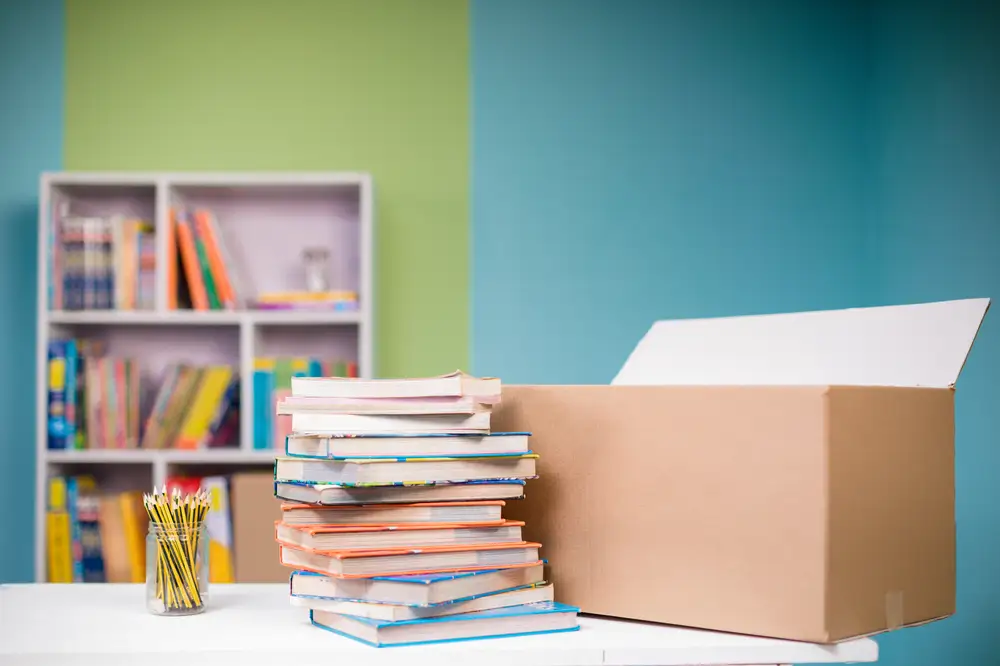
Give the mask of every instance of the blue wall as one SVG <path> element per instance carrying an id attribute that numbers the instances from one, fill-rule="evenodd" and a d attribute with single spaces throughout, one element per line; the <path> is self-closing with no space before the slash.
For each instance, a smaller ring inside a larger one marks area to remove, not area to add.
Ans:
<path id="1" fill-rule="evenodd" d="M 977 296 L 1000 297 L 1000 5 L 994 2 L 951 2 L 917 3 L 902 1 L 878 3 L 874 35 L 873 124 L 876 195 L 871 203 L 875 216 L 873 252 L 877 259 L 879 300 L 883 302 L 921 301 Z M 1000 410 L 1000 316 L 995 303 L 957 386 L 956 445 L 956 496 L 958 520 L 958 613 L 953 619 L 882 637 L 883 663 L 889 666 L 936 666 L 940 664 L 992 665 L 999 663 L 996 634 L 1000 623 L 1000 451 L 996 417 Z"/>
<path id="2" fill-rule="evenodd" d="M 0 582 L 33 580 L 33 522 L 35 455 L 33 407 L 35 362 L 36 251 L 38 179 L 41 172 L 60 168 L 62 145 L 63 62 L 63 4 L 61 0 L 32 0 L 28 3 L 6 0 L 0 1 L 0 116 L 0 367 L 7 389 L 0 397 L 0 541 Z"/>
<path id="3" fill-rule="evenodd" d="M 482 0 L 473 3 L 473 187 L 472 360 L 475 373 L 498 375 L 513 383 L 599 383 L 609 381 L 654 319 L 850 306 L 866 301 L 865 164 L 867 57 L 866 4 L 836 1 L 644 0 Z"/>

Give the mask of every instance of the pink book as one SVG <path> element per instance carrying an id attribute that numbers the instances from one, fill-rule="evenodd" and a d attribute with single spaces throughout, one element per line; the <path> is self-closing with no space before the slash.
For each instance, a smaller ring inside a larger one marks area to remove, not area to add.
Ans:
<path id="1" fill-rule="evenodd" d="M 292 416 L 277 414 L 277 409 L 278 403 L 290 397 L 292 393 L 290 389 L 283 389 L 275 388 L 272 394 L 272 413 L 276 414 L 275 418 L 274 437 L 274 448 L 284 452 L 286 437 L 292 433 Z"/>

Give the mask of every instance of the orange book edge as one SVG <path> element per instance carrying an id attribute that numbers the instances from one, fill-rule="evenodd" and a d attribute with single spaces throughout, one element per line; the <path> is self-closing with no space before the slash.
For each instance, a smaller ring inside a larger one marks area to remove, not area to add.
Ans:
<path id="1" fill-rule="evenodd" d="M 174 209 L 170 207 L 168 224 L 166 226 L 166 246 L 167 246 L 166 257 L 167 305 L 168 310 L 178 310 L 178 279 L 176 268 L 177 249 L 174 230 L 176 225 L 176 213 Z"/>
<path id="2" fill-rule="evenodd" d="M 186 221 L 182 221 L 179 216 L 172 212 L 176 234 L 177 242 L 193 306 L 194 310 L 205 311 L 209 310 L 209 306 L 207 293 L 196 251 L 193 231 Z"/>
<path id="3" fill-rule="evenodd" d="M 299 509 L 309 509 L 323 511 L 341 511 L 345 512 L 359 510 L 426 507 L 459 506 L 505 506 L 505 500 L 482 500 L 480 501 L 455 501 L 397 504 L 370 504 L 335 506 L 321 506 L 303 503 L 283 502 L 281 506 L 281 511 L 289 511 Z"/>
<path id="4" fill-rule="evenodd" d="M 193 217 L 197 235 L 203 239 L 209 264 L 209 268 L 219 292 L 219 298 L 225 308 L 230 309 L 235 309 L 235 294 L 219 246 L 219 242 L 207 217 L 209 213 L 203 210 L 195 210 Z"/>
<path id="5" fill-rule="evenodd" d="M 503 550 L 519 548 L 540 548 L 541 544 L 533 542 L 522 541 L 520 542 L 490 543 L 470 545 L 451 545 L 422 547 L 418 548 L 402 547 L 360 551 L 354 550 L 323 550 L 311 549 L 293 545 L 282 544 L 283 547 L 287 547 L 304 552 L 340 559 L 349 559 L 361 557 L 383 557 L 416 554 Z"/>
<path id="6" fill-rule="evenodd" d="M 497 521 L 466 523 L 408 523 L 398 524 L 394 523 L 380 524 L 334 525 L 330 524 L 316 525 L 291 525 L 275 520 L 275 527 L 281 526 L 312 535 L 329 533 L 334 534 L 358 532 L 366 533 L 394 531 L 412 531 L 442 529 L 484 528 L 511 527 L 523 527 L 526 523 L 516 520 L 502 520 Z M 276 536 L 276 540 L 283 545 L 296 546 L 283 541 Z"/>

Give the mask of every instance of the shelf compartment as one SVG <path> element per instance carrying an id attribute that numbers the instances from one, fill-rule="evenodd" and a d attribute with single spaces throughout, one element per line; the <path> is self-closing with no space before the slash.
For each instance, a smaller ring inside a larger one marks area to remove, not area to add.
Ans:
<path id="1" fill-rule="evenodd" d="M 303 251 L 312 247 L 324 248 L 329 254 L 328 277 L 330 290 L 361 292 L 361 228 L 362 184 L 358 183 L 307 183 L 181 184 L 175 183 L 170 186 L 169 202 L 172 207 L 190 212 L 199 209 L 208 209 L 213 213 L 232 264 L 230 268 L 242 300 L 251 301 L 261 292 L 303 291 L 307 289 Z M 369 295 L 359 294 L 360 303 Z"/>

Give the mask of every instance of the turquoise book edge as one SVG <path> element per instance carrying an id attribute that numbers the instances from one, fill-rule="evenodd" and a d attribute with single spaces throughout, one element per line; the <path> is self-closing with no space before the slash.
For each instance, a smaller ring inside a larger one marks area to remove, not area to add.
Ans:
<path id="1" fill-rule="evenodd" d="M 424 624 L 440 624 L 457 621 L 468 621 L 472 622 L 487 619 L 558 613 L 579 613 L 580 608 L 557 602 L 538 602 L 536 603 L 464 614 L 396 621 L 377 620 L 349 615 L 353 621 L 377 628 L 389 626 L 398 626 Z M 437 639 L 386 644 L 372 642 L 319 623 L 314 619 L 314 612 L 310 611 L 310 622 L 315 626 L 373 647 L 399 647 L 416 645 L 439 644 L 476 640 L 556 633 L 563 633 L 580 630 L 580 625 L 561 629 L 492 634 L 448 639 Z"/>

